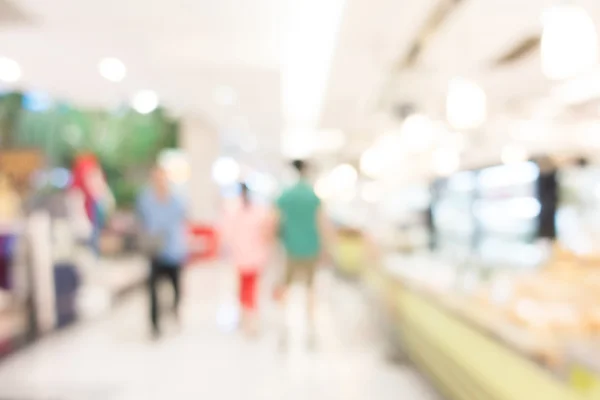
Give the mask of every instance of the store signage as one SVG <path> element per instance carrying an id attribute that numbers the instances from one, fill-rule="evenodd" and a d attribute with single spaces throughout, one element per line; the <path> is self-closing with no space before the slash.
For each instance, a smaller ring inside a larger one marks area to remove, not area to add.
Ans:
<path id="1" fill-rule="evenodd" d="M 16 189 L 20 192 L 26 191 L 29 187 L 31 175 L 43 166 L 44 158 L 41 152 L 37 150 L 26 149 L 16 150 L 10 149 L 12 150 L 0 150 L 0 173 L 4 174 L 10 178 Z"/>

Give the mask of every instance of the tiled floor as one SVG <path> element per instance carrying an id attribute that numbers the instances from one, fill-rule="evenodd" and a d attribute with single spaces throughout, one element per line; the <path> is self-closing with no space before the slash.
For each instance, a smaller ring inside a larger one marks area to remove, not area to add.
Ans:
<path id="1" fill-rule="evenodd" d="M 262 336 L 255 341 L 247 340 L 238 333 L 229 331 L 231 316 L 226 306 L 231 281 L 221 268 L 191 270 L 186 277 L 186 300 L 184 308 L 184 325 L 180 331 L 171 326 L 164 338 L 157 342 L 148 340 L 146 300 L 144 293 L 135 294 L 102 321 L 83 324 L 49 338 L 0 364 L 0 399 L 39 400 L 151 400 L 155 399 L 276 400 L 337 400 L 388 399 L 431 400 L 435 398 L 430 389 L 413 370 L 407 367 L 389 365 L 383 361 L 382 341 L 369 317 L 366 307 L 354 288 L 336 281 L 327 274 L 320 276 L 319 346 L 315 352 L 306 351 L 303 338 L 302 290 L 292 293 L 292 303 L 287 316 L 292 333 L 291 344 L 287 352 L 278 351 L 277 340 L 281 325 L 281 313 L 273 307 L 265 306 Z"/>

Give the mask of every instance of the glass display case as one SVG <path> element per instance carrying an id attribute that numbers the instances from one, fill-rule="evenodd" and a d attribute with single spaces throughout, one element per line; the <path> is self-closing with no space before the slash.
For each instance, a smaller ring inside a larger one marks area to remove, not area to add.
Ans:
<path id="1" fill-rule="evenodd" d="M 464 171 L 445 179 L 435 182 L 433 186 L 432 216 L 435 235 L 435 245 L 437 252 L 453 261 L 462 262 L 470 257 L 475 239 L 476 229 L 473 208 L 476 192 L 476 174 L 472 171 Z"/>
<path id="2" fill-rule="evenodd" d="M 476 199 L 473 205 L 473 212 L 477 231 L 475 251 L 481 263 L 487 266 L 496 267 L 533 268 L 543 262 L 545 257 L 544 248 L 537 240 L 539 221 L 542 208 L 537 184 L 540 173 L 539 167 L 533 162 L 494 166 L 477 171 L 477 188 Z"/>
<path id="3" fill-rule="evenodd" d="M 381 217 L 385 220 L 385 224 L 391 224 L 391 230 L 389 234 L 392 247 L 396 250 L 403 252 L 416 252 L 425 250 L 429 248 L 431 243 L 430 220 L 431 194 L 429 186 L 425 184 L 421 185 L 413 185 L 394 191 L 386 196 L 381 202 L 379 206 Z"/>
<path id="4" fill-rule="evenodd" d="M 556 217 L 557 239 L 564 248 L 578 255 L 585 255 L 600 254 L 600 166 L 594 165 L 571 165 L 562 168 L 558 173 L 559 203 Z"/>

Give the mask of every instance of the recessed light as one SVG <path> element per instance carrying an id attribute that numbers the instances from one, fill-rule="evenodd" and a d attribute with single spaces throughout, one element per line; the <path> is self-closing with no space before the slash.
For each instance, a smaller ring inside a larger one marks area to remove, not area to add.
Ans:
<path id="1" fill-rule="evenodd" d="M 149 90 L 141 90 L 133 97 L 132 102 L 132 106 L 138 113 L 143 114 L 148 114 L 154 111 L 158 107 L 159 101 L 158 96 L 155 91 Z"/>
<path id="2" fill-rule="evenodd" d="M 6 82 L 12 83 L 18 81 L 21 76 L 21 71 L 20 67 L 18 63 L 12 59 L 5 57 L 0 57 L 0 80 Z"/>
<path id="3" fill-rule="evenodd" d="M 100 75 L 106 79 L 113 82 L 120 82 L 125 78 L 127 70 L 123 62 L 116 58 L 104 58 L 99 62 L 98 68 Z"/>

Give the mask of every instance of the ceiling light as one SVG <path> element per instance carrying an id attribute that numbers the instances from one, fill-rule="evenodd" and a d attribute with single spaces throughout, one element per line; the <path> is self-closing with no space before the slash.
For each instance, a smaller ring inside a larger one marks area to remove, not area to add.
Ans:
<path id="1" fill-rule="evenodd" d="M 384 160 L 381 158 L 377 148 L 371 147 L 364 152 L 361 157 L 360 162 L 360 169 L 363 174 L 367 176 L 373 178 L 378 178 L 383 171 L 385 164 Z"/>
<path id="2" fill-rule="evenodd" d="M 148 114 L 154 111 L 158 106 L 159 102 L 158 95 L 154 91 L 150 90 L 142 90 L 137 93 L 132 100 L 132 106 L 138 113 L 143 114 Z"/>
<path id="3" fill-rule="evenodd" d="M 502 152 L 501 159 L 504 164 L 510 164 L 523 162 L 528 160 L 528 154 L 524 147 L 516 145 L 508 145 L 503 148 Z"/>
<path id="4" fill-rule="evenodd" d="M 432 143 L 434 138 L 435 132 L 434 124 L 426 116 L 419 114 L 412 114 L 406 118 L 402 126 L 401 131 L 402 140 L 405 147 L 412 151 L 418 152 L 426 150 Z"/>
<path id="5" fill-rule="evenodd" d="M 15 61 L 9 58 L 5 57 L 0 57 L 0 80 L 4 82 L 12 83 L 18 81 L 21 76 L 21 70 L 19 64 Z"/>
<path id="6" fill-rule="evenodd" d="M 473 82 L 463 78 L 458 77 L 452 79 L 449 83 L 446 104 L 446 116 L 448 121 L 453 128 L 460 130 L 465 130 L 477 128 L 485 122 L 487 110 L 486 94 L 480 86 Z"/>
<path id="7" fill-rule="evenodd" d="M 321 200 L 325 200 L 329 198 L 333 195 L 333 191 L 331 186 L 329 182 L 329 178 L 326 174 L 317 180 L 315 184 L 315 193 Z"/>
<path id="8" fill-rule="evenodd" d="M 356 183 L 358 176 L 357 172 L 355 168 L 349 164 L 341 164 L 332 170 L 330 176 L 331 181 L 333 185 L 340 188 L 344 188 L 353 187 Z"/>
<path id="9" fill-rule="evenodd" d="M 283 41 L 281 63 L 282 110 L 285 126 L 284 135 L 296 133 L 301 130 L 308 131 L 313 131 L 317 129 L 322 110 L 337 39 L 339 35 L 339 29 L 346 0 L 305 0 L 286 2 L 284 21 Z M 299 139 L 290 139 L 291 142 Z M 310 29 L 305 28 L 310 25 Z"/>
<path id="10" fill-rule="evenodd" d="M 570 78 L 587 71 L 597 65 L 599 56 L 598 51 L 598 40 L 596 28 L 590 15 L 581 7 L 570 4 L 559 4 L 545 10 L 542 16 L 543 32 L 541 42 L 541 53 L 542 71 L 550 79 L 558 80 Z"/>
<path id="11" fill-rule="evenodd" d="M 295 129 L 286 129 L 281 136 L 281 150 L 284 157 L 291 159 L 303 159 L 308 158 L 313 154 L 315 145 L 315 130 Z"/>
<path id="12" fill-rule="evenodd" d="M 113 82 L 120 82 L 125 78 L 127 70 L 123 62 L 116 58 L 104 58 L 99 62 L 98 68 L 100 75 L 106 79 Z"/>
<path id="13" fill-rule="evenodd" d="M 239 179 L 241 170 L 239 165 L 233 158 L 229 157 L 221 157 L 214 162 L 212 169 L 212 174 L 213 178 L 219 185 L 224 186 L 230 185 L 236 183 Z"/>
<path id="14" fill-rule="evenodd" d="M 460 166 L 460 160 L 459 153 L 451 149 L 437 149 L 433 154 L 433 168 L 435 173 L 439 175 L 446 176 L 450 175 L 458 170 Z"/>

